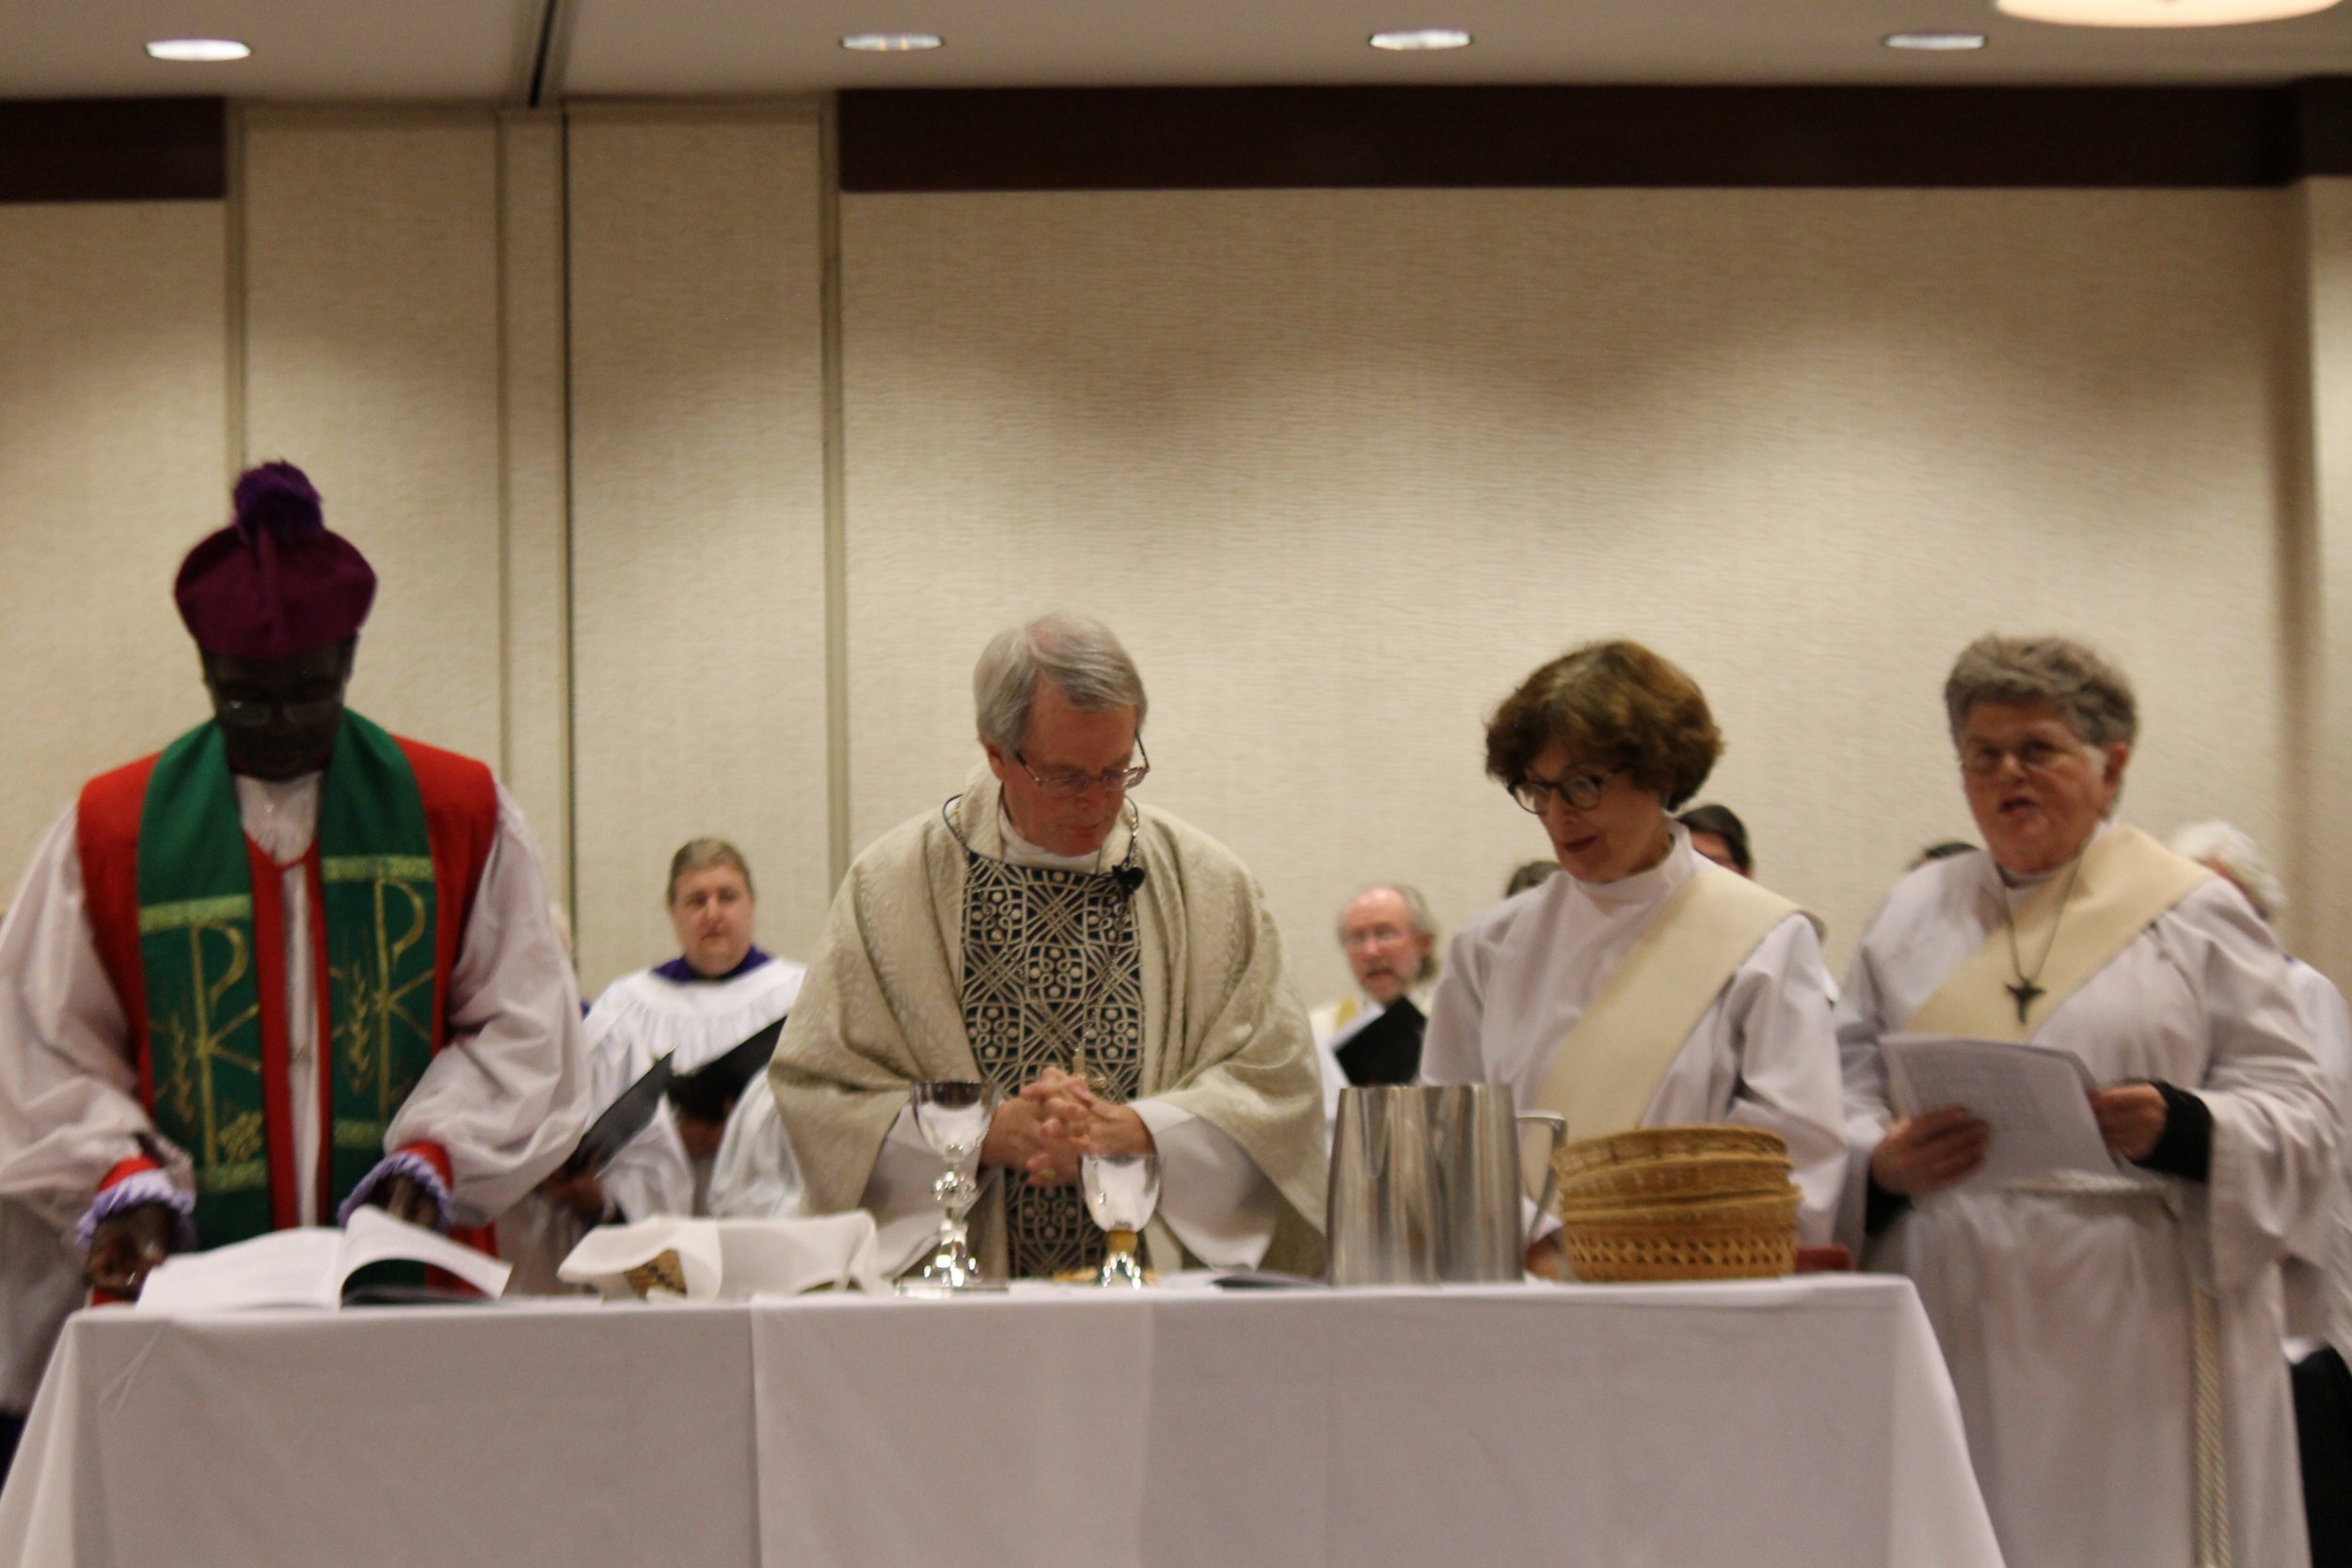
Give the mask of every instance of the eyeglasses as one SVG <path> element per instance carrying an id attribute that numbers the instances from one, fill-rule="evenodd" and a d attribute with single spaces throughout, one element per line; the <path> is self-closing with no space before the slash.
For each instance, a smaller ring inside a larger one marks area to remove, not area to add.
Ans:
<path id="1" fill-rule="evenodd" d="M 297 698 L 270 698 L 215 694 L 214 706 L 216 718 L 223 723 L 239 727 L 261 727 L 270 722 L 273 715 L 282 714 L 288 723 L 303 727 L 323 723 L 335 717 L 343 705 L 343 695 L 340 690 L 330 695 Z"/>
<path id="2" fill-rule="evenodd" d="M 1562 797 L 1573 810 L 1589 811 L 1597 805 L 1608 782 L 1616 775 L 1613 770 L 1581 774 L 1557 781 L 1523 778 L 1509 785 L 1509 793 L 1517 803 L 1527 812 L 1540 816 L 1547 810 L 1555 796 Z"/>
<path id="3" fill-rule="evenodd" d="M 2024 771 L 2046 777 L 2080 754 L 2080 747 L 2031 736 L 2011 749 L 1985 743 L 1973 743 L 1963 750 L 1960 763 L 1964 773 L 1975 778 L 1992 778 L 1999 772 L 2004 761 L 2013 757 Z"/>
<path id="4" fill-rule="evenodd" d="M 1138 734 L 1136 744 L 1141 763 L 1125 768 L 1107 770 L 1098 775 L 1073 770 L 1063 770 L 1041 776 L 1030 767 L 1023 753 L 1017 750 L 1012 754 L 1044 798 L 1055 800 L 1073 800 L 1091 787 L 1099 787 L 1106 792 L 1120 793 L 1137 787 L 1149 774 L 1151 767 L 1148 755 Z"/>

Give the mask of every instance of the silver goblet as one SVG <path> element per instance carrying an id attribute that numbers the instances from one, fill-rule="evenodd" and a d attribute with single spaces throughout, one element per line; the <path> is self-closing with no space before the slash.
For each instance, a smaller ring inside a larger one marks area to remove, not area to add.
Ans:
<path id="1" fill-rule="evenodd" d="M 975 1081 L 923 1081 L 911 1085 L 911 1102 L 917 1130 L 947 1167 L 932 1189 L 944 1211 L 934 1255 L 914 1275 L 898 1283 L 903 1294 L 938 1295 L 977 1291 L 1003 1291 L 1004 1283 L 985 1279 L 969 1245 L 967 1215 L 981 1190 L 977 1176 L 980 1152 L 1002 1096 L 994 1086 Z"/>
<path id="2" fill-rule="evenodd" d="M 1095 1224 L 1107 1233 L 1109 1249 L 1096 1280 L 1097 1286 L 1140 1288 L 1147 1284 L 1136 1252 L 1140 1232 L 1155 1212 L 1161 1183 L 1156 1154 L 1138 1153 L 1123 1155 L 1085 1155 L 1080 1160 L 1080 1175 L 1088 1210 Z"/>

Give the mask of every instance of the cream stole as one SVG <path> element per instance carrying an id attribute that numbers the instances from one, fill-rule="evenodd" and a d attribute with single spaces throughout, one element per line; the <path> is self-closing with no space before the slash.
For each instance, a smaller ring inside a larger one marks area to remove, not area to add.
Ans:
<path id="1" fill-rule="evenodd" d="M 2010 985 L 2018 979 L 2008 934 L 1998 927 L 1904 1022 L 1903 1033 L 1966 1037 L 2013 1042 L 2026 1041 L 2078 988 L 2111 961 L 2147 927 L 2214 874 L 2127 825 L 2110 825 L 2087 847 L 2060 911 L 2066 875 L 2050 876 L 2012 907 L 2016 952 L 2021 959 L 2048 951 L 2033 983 L 2042 989 L 2021 1019 Z"/>
<path id="2" fill-rule="evenodd" d="M 1671 896 L 1612 974 L 1558 1052 L 1532 1107 L 1565 1116 L 1574 1139 L 1603 1136 L 1635 1128 L 1669 1066 L 1734 973 L 1772 928 L 1802 908 L 1753 881 L 1702 861 L 1690 879 Z"/>

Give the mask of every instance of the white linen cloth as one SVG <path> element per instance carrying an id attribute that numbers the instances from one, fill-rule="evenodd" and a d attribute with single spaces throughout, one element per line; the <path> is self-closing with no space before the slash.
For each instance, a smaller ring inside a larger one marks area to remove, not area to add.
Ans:
<path id="1" fill-rule="evenodd" d="M 1899 1278 L 1815 1277 L 1729 1285 L 1273 1292 L 1062 1290 L 980 1302 L 823 1295 L 750 1306 L 529 1305 L 156 1320 L 102 1310 L 73 1320 L 0 1508 L 0 1562 L 87 1568 L 408 1568 L 437 1561 L 555 1568 L 615 1561 L 859 1568 L 934 1560 L 948 1519 L 956 1562 L 1042 1568 L 1199 1564 L 1422 1568 L 1433 1563 L 1543 1563 L 1573 1568 L 1997 1568 L 1999 1560 L 1968 1464 L 1951 1390 L 1910 1287 Z"/>
<path id="2" fill-rule="evenodd" d="M 1685 828 L 1674 824 L 1672 847 L 1658 867 L 1606 884 L 1585 883 L 1565 872 L 1473 917 L 1453 941 L 1432 1003 L 1420 1075 L 1425 1085 L 1500 1083 L 1512 1086 L 1519 1110 L 1532 1110 L 1560 1048 L 1652 921 L 1700 864 Z M 1809 917 L 1794 913 L 1773 927 L 1737 970 L 1674 1057 L 1641 1118 L 1641 1126 L 1728 1122 L 1770 1130 L 1785 1138 L 1801 1197 L 1799 1239 L 1809 1243 L 1828 1241 L 1843 1188 L 1846 1160 L 1837 1057 L 1819 939 Z M 1565 1109 L 1571 1141 L 1581 1136 L 1573 1106 Z"/>
<path id="3" fill-rule="evenodd" d="M 573 974 L 551 921 L 536 847 L 517 807 L 499 785 L 497 828 L 448 986 L 448 1037 L 386 1130 L 386 1151 L 421 1141 L 441 1144 L 452 1161 L 458 1223 L 481 1224 L 508 1208 L 563 1160 L 585 1128 L 588 1082 Z M 128 1021 L 98 954 L 85 906 L 74 807 L 69 806 L 42 836 L 0 930 L 0 1196 L 25 1203 L 59 1234 L 70 1233 L 106 1171 L 138 1152 L 132 1136 L 154 1129 L 138 1098 Z M 321 1143 L 308 878 L 300 863 L 314 834 L 321 775 L 276 784 L 236 779 L 244 831 L 281 865 L 286 932 L 256 938 L 284 941 L 294 1138 L 302 1224 L 332 1220 L 314 1212 Z"/>
<path id="4" fill-rule="evenodd" d="M 730 1220 L 664 1217 L 624 1226 L 602 1226 L 591 1231 L 559 1267 L 565 1283 L 592 1286 L 606 1299 L 630 1299 L 637 1294 L 625 1274 L 670 1251 L 677 1252 L 689 1301 L 748 1300 L 759 1295 L 790 1295 L 833 1286 L 854 1287 L 874 1294 L 889 1289 L 876 1263 L 876 1227 L 869 1214 L 852 1213 L 788 1219 Z"/>
<path id="5" fill-rule="evenodd" d="M 1979 1476 L 2006 1551 L 2016 1563 L 2184 1568 L 2192 1561 L 2192 1286 L 2212 1289 L 2218 1307 L 2230 1519 L 2236 1564 L 2293 1568 L 2308 1560 L 2296 1441 L 2281 1340 L 2280 1257 L 2306 1234 L 2340 1180 L 2339 1111 L 2296 1006 L 2283 956 L 2243 897 L 2218 878 L 2193 890 L 2048 1015 L 2032 1039 L 2077 1054 L 2099 1085 L 2159 1079 L 2201 1096 L 2215 1118 L 2209 1182 L 2151 1180 L 2148 1196 L 1950 1189 L 1917 1201 L 1869 1251 L 1871 1264 L 1910 1274 L 1952 1370 Z M 1897 884 L 1864 932 L 1837 1014 L 1854 1157 L 1849 1236 L 1857 1239 L 1868 1155 L 1892 1118 L 1877 1038 L 1897 1029 L 2005 919 L 2004 896 L 1991 858 L 1982 852 L 1930 863 Z"/>
<path id="6" fill-rule="evenodd" d="M 728 978 L 678 982 L 649 968 L 612 981 L 593 1005 L 584 1024 L 590 1075 L 589 1123 L 668 1053 L 676 1071 L 691 1072 L 707 1065 L 789 1010 L 804 975 L 803 966 L 774 958 Z M 611 1161 L 601 1177 L 611 1216 L 631 1221 L 700 1212 L 695 1169 L 676 1132 L 674 1111 L 665 1098 L 651 1122 Z M 542 1295 L 561 1289 L 556 1268 L 589 1230 L 588 1221 L 534 1191 L 499 1220 L 500 1252 L 516 1266 L 516 1291 Z M 755 1078 L 745 1097 L 766 1093 L 764 1074 Z"/>

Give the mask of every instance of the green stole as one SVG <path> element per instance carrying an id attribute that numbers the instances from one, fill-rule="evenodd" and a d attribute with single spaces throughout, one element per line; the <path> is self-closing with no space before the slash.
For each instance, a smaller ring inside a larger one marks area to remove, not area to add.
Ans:
<path id="1" fill-rule="evenodd" d="M 264 942 L 283 951 L 283 931 L 256 932 L 254 875 L 221 731 L 210 722 L 175 740 L 158 758 L 142 802 L 136 864 L 139 942 L 158 1129 L 194 1159 L 198 1234 L 210 1247 L 273 1229 L 272 1184 L 303 1180 L 306 1172 L 272 1170 L 273 1153 L 292 1165 L 292 1126 L 283 1076 L 287 1026 L 276 999 L 264 1009 L 259 978 Z M 385 1129 L 433 1055 L 437 900 L 422 797 L 405 753 L 386 730 L 346 710 L 323 780 L 314 845 L 326 951 L 314 972 L 329 1022 L 320 1047 L 326 1099 L 325 1216 L 382 1159 Z M 275 886 L 262 897 L 265 910 L 279 905 Z"/>

